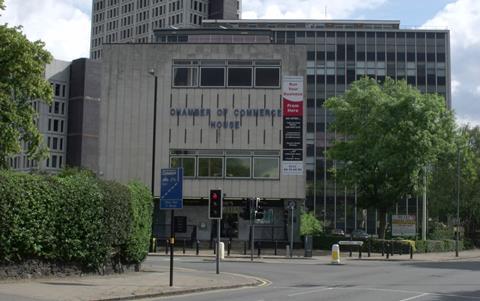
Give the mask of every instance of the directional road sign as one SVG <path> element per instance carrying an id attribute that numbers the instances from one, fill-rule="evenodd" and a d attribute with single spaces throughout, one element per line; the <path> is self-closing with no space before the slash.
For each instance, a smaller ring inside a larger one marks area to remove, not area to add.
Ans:
<path id="1" fill-rule="evenodd" d="M 160 209 L 183 209 L 183 168 L 169 168 L 167 169 L 161 169 L 161 188 L 160 205 Z"/>

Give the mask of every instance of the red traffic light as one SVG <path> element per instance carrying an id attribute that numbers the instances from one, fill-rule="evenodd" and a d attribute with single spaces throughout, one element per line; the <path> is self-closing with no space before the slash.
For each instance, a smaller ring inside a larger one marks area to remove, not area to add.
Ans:
<path id="1" fill-rule="evenodd" d="M 211 198 L 213 201 L 217 201 L 218 199 L 218 194 L 214 192 L 212 192 L 211 197 Z"/>

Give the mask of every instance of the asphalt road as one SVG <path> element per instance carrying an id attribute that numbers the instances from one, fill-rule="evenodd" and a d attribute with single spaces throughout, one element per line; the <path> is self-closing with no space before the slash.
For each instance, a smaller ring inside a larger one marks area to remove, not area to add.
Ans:
<path id="1" fill-rule="evenodd" d="M 332 265 L 311 260 L 277 260 L 271 263 L 229 262 L 221 262 L 220 272 L 245 274 L 268 280 L 266 284 L 260 287 L 231 290 L 215 291 L 180 296 L 157 298 L 148 300 L 171 300 L 180 301 L 185 300 L 206 301 L 219 300 L 242 301 L 321 300 L 342 300 L 371 301 L 375 300 L 388 301 L 403 301 L 414 300 L 418 301 L 471 300 L 480 300 L 480 261 L 418 262 L 353 261 L 348 261 L 343 265 Z M 183 258 L 176 261 L 175 266 L 210 271 L 215 271 L 215 263 L 198 258 Z M 149 264 L 164 265 L 168 264 L 168 259 L 164 257 L 149 258 Z"/>

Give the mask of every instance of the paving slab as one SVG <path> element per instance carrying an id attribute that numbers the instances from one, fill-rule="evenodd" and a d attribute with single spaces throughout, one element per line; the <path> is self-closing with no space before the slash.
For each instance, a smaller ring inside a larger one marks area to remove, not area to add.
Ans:
<path id="1" fill-rule="evenodd" d="M 157 268 L 146 268 L 139 272 L 132 272 L 116 275 L 55 278 L 13 281 L 0 281 L 0 300 L 60 300 L 64 301 L 109 300 L 125 300 L 196 292 L 208 290 L 235 288 L 247 286 L 253 286 L 261 284 L 261 280 L 248 276 L 226 273 L 215 274 L 215 272 L 206 272 L 180 268 L 175 268 L 173 286 L 169 287 L 169 269 Z"/>

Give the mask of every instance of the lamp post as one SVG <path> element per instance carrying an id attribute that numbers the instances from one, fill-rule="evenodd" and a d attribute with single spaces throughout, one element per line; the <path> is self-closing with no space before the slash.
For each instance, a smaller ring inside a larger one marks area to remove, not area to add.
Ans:
<path id="1" fill-rule="evenodd" d="M 456 228 L 456 234 L 455 241 L 456 239 L 455 250 L 455 256 L 458 257 L 459 255 L 459 226 L 460 222 L 459 217 L 459 209 L 460 189 L 460 148 L 457 144 L 457 199 Z"/>
<path id="2" fill-rule="evenodd" d="M 153 198 L 154 198 L 155 176 L 155 165 L 156 143 L 156 127 L 157 105 L 157 97 L 158 81 L 158 77 L 155 73 L 155 69 L 150 69 L 149 72 L 150 75 L 154 76 L 154 99 L 153 120 L 153 127 L 152 148 L 152 157 L 151 178 L 151 193 Z"/>

